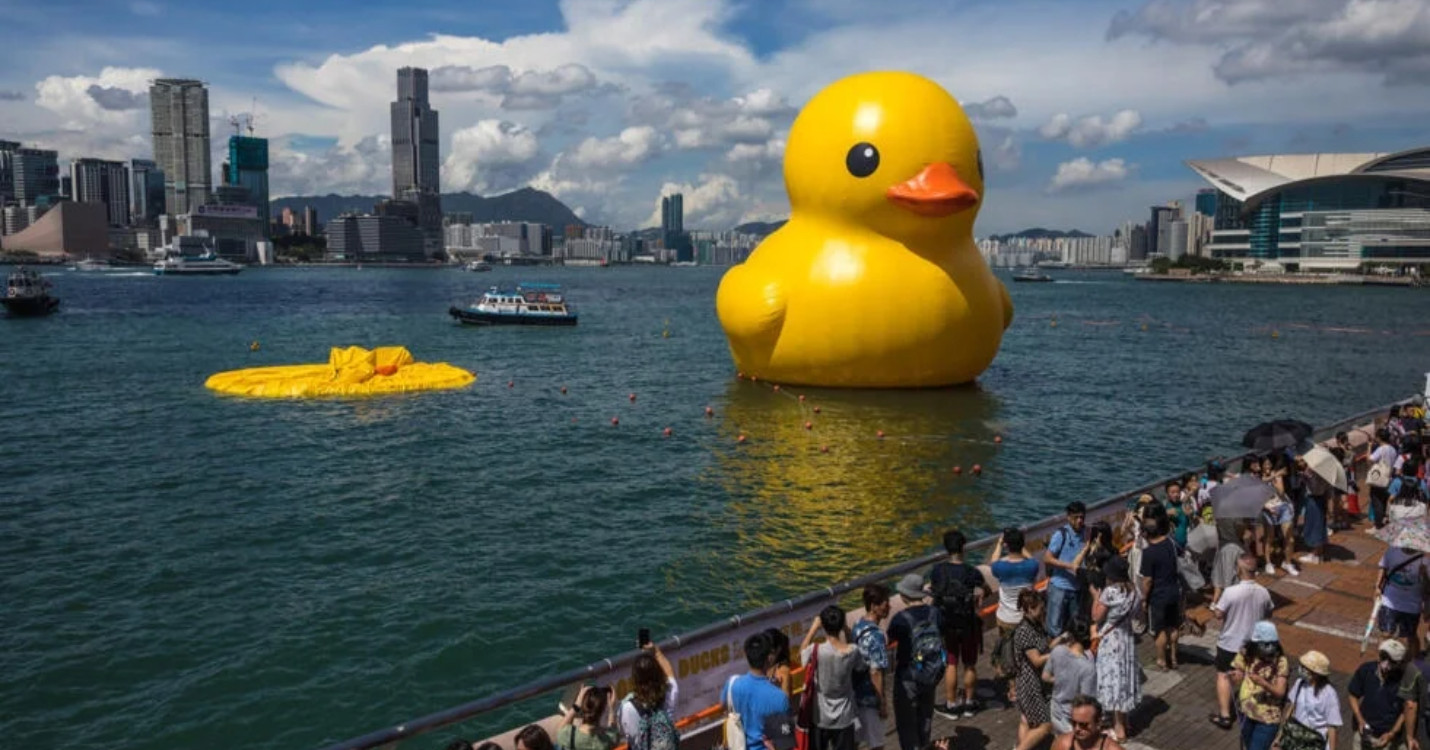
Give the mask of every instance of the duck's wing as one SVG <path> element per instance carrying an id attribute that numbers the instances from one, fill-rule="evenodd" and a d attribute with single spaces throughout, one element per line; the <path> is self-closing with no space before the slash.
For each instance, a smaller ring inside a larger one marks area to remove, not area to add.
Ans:
<path id="1" fill-rule="evenodd" d="M 716 303 L 718 317 L 733 346 L 765 344 L 770 350 L 777 339 L 785 318 L 787 295 L 785 285 L 775 276 L 766 272 L 758 266 L 747 262 L 731 268 L 722 279 L 717 292 Z"/>
<path id="2" fill-rule="evenodd" d="M 1003 327 L 1005 331 L 1010 326 L 1014 316 L 1014 310 L 1009 293 L 1006 286 L 1002 280 L 995 279 L 999 289 L 1002 305 L 1004 323 Z"/>

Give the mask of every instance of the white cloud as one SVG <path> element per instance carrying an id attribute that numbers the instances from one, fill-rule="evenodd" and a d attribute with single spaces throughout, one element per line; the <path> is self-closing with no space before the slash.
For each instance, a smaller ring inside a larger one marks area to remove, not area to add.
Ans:
<path id="1" fill-rule="evenodd" d="M 391 188 L 391 143 L 388 135 L 369 136 L 352 145 L 337 145 L 319 152 L 313 152 L 293 148 L 289 137 L 270 140 L 270 176 L 271 194 L 274 198 L 292 195 L 358 194 L 388 194 Z"/>
<path id="2" fill-rule="evenodd" d="M 654 156 L 660 150 L 660 138 L 655 129 L 649 126 L 637 126 L 624 129 L 616 136 L 605 138 L 586 138 L 571 153 L 570 161 L 574 166 L 582 168 L 605 168 L 637 165 Z"/>
<path id="3" fill-rule="evenodd" d="M 1134 11 L 1118 11 L 1106 31 L 1109 39 L 1131 36 L 1209 47 L 1221 53 L 1213 68 L 1218 78 L 1232 84 L 1271 78 L 1305 77 L 1309 74 L 1347 71 L 1381 76 L 1386 83 L 1430 85 L 1430 3 L 1418 0 L 1150 0 Z"/>
<path id="4" fill-rule="evenodd" d="M 1062 140 L 1077 148 L 1093 148 L 1124 140 L 1142 125 L 1142 117 L 1137 111 L 1128 109 L 1118 112 L 1105 122 L 1099 114 L 1075 119 L 1066 113 L 1059 113 L 1055 115 L 1039 129 L 1040 135 L 1049 140 Z"/>
<path id="5" fill-rule="evenodd" d="M 688 228 L 728 228 L 738 224 L 749 209 L 748 203 L 735 179 L 729 175 L 714 173 L 700 174 L 698 184 L 666 182 L 661 187 L 659 196 L 682 193 L 685 224 Z M 656 197 L 652 213 L 645 220 L 642 226 L 660 226 L 660 198 Z"/>
<path id="6" fill-rule="evenodd" d="M 508 65 L 496 65 L 479 68 L 467 66 L 444 66 L 430 72 L 431 90 L 435 92 L 481 92 L 499 97 L 499 106 L 505 109 L 525 110 L 550 109 L 560 105 L 566 96 L 598 90 L 597 78 L 589 68 L 580 64 L 570 63 L 548 70 L 527 70 L 515 74 Z M 619 87 L 611 86 L 606 91 L 619 91 Z"/>
<path id="7" fill-rule="evenodd" d="M 451 146 L 442 167 L 443 190 L 485 193 L 503 192 L 520 187 L 534 174 L 540 147 L 536 135 L 524 126 L 490 118 L 453 133 Z"/>
<path id="8" fill-rule="evenodd" d="M 992 168 L 999 171 L 1009 172 L 1017 170 L 1021 164 L 1021 158 L 1022 154 L 1020 145 L 1014 135 L 1010 133 L 1003 138 L 992 150 L 988 160 Z"/>
<path id="9" fill-rule="evenodd" d="M 1122 158 L 1114 158 L 1096 163 L 1085 157 L 1080 157 L 1071 161 L 1060 163 L 1048 186 L 1048 192 L 1057 192 L 1076 187 L 1087 187 L 1100 186 L 1123 181 L 1130 177 L 1136 165 L 1128 165 Z"/>
<path id="10" fill-rule="evenodd" d="M 731 162 L 737 162 L 778 161 L 782 159 L 786 145 L 784 138 L 773 138 L 761 144 L 739 143 L 732 146 L 725 154 L 725 160 Z"/>
<path id="11" fill-rule="evenodd" d="M 149 80 L 161 77 L 160 71 L 154 69 L 106 67 L 96 76 L 49 76 L 36 84 L 36 104 L 58 116 L 62 128 L 83 130 L 100 125 L 140 132 L 147 130 L 149 118 L 147 108 L 130 106 L 111 108 L 101 103 L 101 99 L 113 104 L 118 98 L 127 96 L 133 99 L 147 96 Z M 101 92 L 97 98 L 92 91 Z"/>
<path id="12" fill-rule="evenodd" d="M 962 107 L 969 118 L 975 120 L 1011 119 L 1017 116 L 1018 112 L 1017 108 L 1008 97 L 999 95 L 982 102 L 963 103 Z"/>

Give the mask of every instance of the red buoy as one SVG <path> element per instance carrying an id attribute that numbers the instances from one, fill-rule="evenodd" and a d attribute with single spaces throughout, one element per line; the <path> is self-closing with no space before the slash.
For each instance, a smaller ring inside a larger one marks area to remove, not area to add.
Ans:
<path id="1" fill-rule="evenodd" d="M 508 383 L 508 387 L 510 388 L 514 388 L 514 381 L 509 381 Z"/>
<path id="2" fill-rule="evenodd" d="M 821 453 L 828 453 L 829 449 L 827 445 L 821 445 L 820 448 Z"/>
<path id="3" fill-rule="evenodd" d="M 803 402 L 807 399 L 806 398 L 804 394 L 800 394 L 798 397 L 799 402 Z"/>
<path id="4" fill-rule="evenodd" d="M 997 444 L 1001 444 L 1003 440 L 1001 436 L 1002 435 L 995 435 L 994 438 L 994 443 Z"/>
<path id="5" fill-rule="evenodd" d="M 981 475 L 982 469 L 981 465 L 975 463 L 972 468 L 972 473 L 975 475 Z"/>
<path id="6" fill-rule="evenodd" d="M 634 403 L 636 400 L 636 395 L 635 393 L 631 393 L 628 398 L 630 402 Z"/>
<path id="7" fill-rule="evenodd" d="M 669 437 L 673 434 L 671 427 L 666 427 L 663 431 L 663 436 Z"/>
<path id="8" fill-rule="evenodd" d="M 744 379 L 745 376 L 743 372 L 737 372 L 737 379 Z"/>
<path id="9" fill-rule="evenodd" d="M 563 385 L 560 389 L 560 393 L 563 395 L 567 395 L 567 388 Z"/>
<path id="10" fill-rule="evenodd" d="M 743 434 L 737 435 L 737 443 L 742 443 L 746 442 L 747 437 Z"/>
<path id="11" fill-rule="evenodd" d="M 812 426 L 812 422 L 806 421 L 804 424 L 804 428 L 807 430 L 812 430 L 813 424 Z"/>
<path id="12" fill-rule="evenodd" d="M 619 425 L 619 419 L 616 417 L 612 417 L 610 421 L 613 426 Z"/>
<path id="13" fill-rule="evenodd" d="M 704 412 L 706 417 L 713 417 L 714 412 L 712 407 L 706 406 Z"/>
<path id="14" fill-rule="evenodd" d="M 781 390 L 780 385 L 778 384 L 773 385 L 773 390 L 777 392 Z"/>
<path id="15" fill-rule="evenodd" d="M 817 414 L 821 413 L 821 407 L 817 406 L 813 406 L 813 411 L 816 415 Z"/>
<path id="16" fill-rule="evenodd" d="M 885 434 L 883 430 L 878 430 L 876 434 L 879 439 L 885 438 Z"/>
<path id="17" fill-rule="evenodd" d="M 957 476 L 962 474 L 962 467 L 959 465 L 955 465 L 952 470 L 952 473 Z"/>

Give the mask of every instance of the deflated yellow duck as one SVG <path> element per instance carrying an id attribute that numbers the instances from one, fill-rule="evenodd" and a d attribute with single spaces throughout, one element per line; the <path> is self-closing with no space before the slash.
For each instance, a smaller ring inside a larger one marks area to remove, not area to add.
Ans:
<path id="1" fill-rule="evenodd" d="M 791 206 L 791 219 L 722 278 L 715 305 L 739 371 L 773 382 L 834 387 L 927 387 L 972 382 L 992 362 L 1014 313 L 1005 286 L 996 279 L 978 252 L 971 233 L 984 190 L 982 160 L 976 134 L 958 102 L 935 82 L 908 72 L 873 72 L 847 77 L 825 88 L 806 104 L 791 127 L 783 173 Z"/>

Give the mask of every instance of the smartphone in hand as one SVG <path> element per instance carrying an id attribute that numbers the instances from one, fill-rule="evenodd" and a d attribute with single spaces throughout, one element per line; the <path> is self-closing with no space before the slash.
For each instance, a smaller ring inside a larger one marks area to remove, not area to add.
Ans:
<path id="1" fill-rule="evenodd" d="M 643 648 L 651 642 L 651 636 L 649 628 L 641 628 L 638 632 L 638 647 Z"/>

